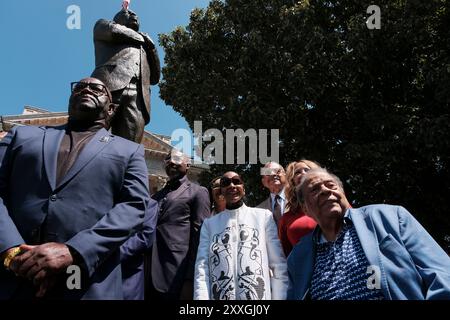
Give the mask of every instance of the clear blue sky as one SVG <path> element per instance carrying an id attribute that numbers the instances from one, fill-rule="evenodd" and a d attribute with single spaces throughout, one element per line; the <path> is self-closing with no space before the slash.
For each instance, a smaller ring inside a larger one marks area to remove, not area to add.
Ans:
<path id="1" fill-rule="evenodd" d="M 92 32 L 95 22 L 100 18 L 112 19 L 121 7 L 122 0 L 18 0 L 8 1 L 2 0 L 0 14 L 1 43 L 0 60 L 1 73 L 0 80 L 1 95 L 0 115 L 21 114 L 25 104 L 47 109 L 51 111 L 66 111 L 68 99 L 70 95 L 70 83 L 90 75 L 95 66 Z M 178 25 L 186 26 L 189 21 L 190 13 L 194 7 L 205 8 L 208 4 L 209 0 L 132 0 L 129 8 L 137 13 L 141 21 L 140 31 L 147 32 L 156 43 L 160 33 L 169 33 Z M 169 135 L 177 128 L 189 128 L 184 119 L 169 106 L 159 99 L 159 86 L 152 86 L 152 101 L 151 122 L 145 129 L 155 133 Z M 70 5 L 78 5 L 81 11 L 81 29 L 68 30 L 66 22 L 70 15 L 66 11 Z M 157 45 L 162 65 L 164 56 L 162 48 Z"/>

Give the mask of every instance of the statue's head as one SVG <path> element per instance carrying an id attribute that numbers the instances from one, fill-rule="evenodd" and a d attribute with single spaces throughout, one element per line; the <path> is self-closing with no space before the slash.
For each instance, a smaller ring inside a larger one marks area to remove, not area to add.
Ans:
<path id="1" fill-rule="evenodd" d="M 100 121 L 105 124 L 105 127 L 110 128 L 108 127 L 118 105 L 112 103 L 112 97 L 110 92 L 106 85 L 101 81 L 95 78 L 86 78 L 71 84 L 72 92 L 69 102 L 69 108 L 68 112 L 69 116 L 69 120 L 87 124 Z"/>
<path id="2" fill-rule="evenodd" d="M 113 20 L 117 23 L 125 26 L 134 30 L 135 31 L 139 31 L 139 20 L 137 14 L 130 10 L 128 10 L 123 9 L 117 13 L 114 17 Z"/>

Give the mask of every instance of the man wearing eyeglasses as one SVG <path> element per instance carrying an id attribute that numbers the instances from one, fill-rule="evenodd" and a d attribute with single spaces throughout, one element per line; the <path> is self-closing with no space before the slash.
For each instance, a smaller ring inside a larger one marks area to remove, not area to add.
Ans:
<path id="1" fill-rule="evenodd" d="M 194 299 L 199 300 L 281 300 L 286 299 L 288 286 L 288 279 L 286 262 L 277 233 L 277 229 L 270 211 L 265 209 L 247 207 L 243 200 L 245 193 L 244 183 L 239 175 L 234 172 L 226 172 L 220 180 L 221 190 L 226 202 L 226 210 L 219 213 L 204 221 L 201 232 L 195 268 L 194 287 Z"/>
<path id="2" fill-rule="evenodd" d="M 35 296 L 53 299 L 123 299 L 119 247 L 136 230 L 141 227 L 146 209 L 150 200 L 148 192 L 148 175 L 142 146 L 110 134 L 107 130 L 116 108 L 112 102 L 110 92 L 99 79 L 87 78 L 73 84 L 68 109 L 68 124 L 58 127 L 37 127 L 31 126 L 15 127 L 0 143 L 0 284 L 0 299 L 31 299 Z"/>
<path id="3" fill-rule="evenodd" d="M 286 200 L 285 193 L 286 177 L 284 168 L 279 164 L 275 162 L 268 162 L 261 170 L 261 174 L 262 178 L 261 180 L 264 187 L 269 190 L 270 194 L 268 198 L 259 204 L 257 207 L 270 210 L 273 214 L 273 217 L 277 225 L 285 211 L 287 201 Z"/>
<path id="4" fill-rule="evenodd" d="M 199 239 L 200 228 L 204 219 L 210 216 L 210 201 L 207 189 L 190 181 L 187 176 L 190 165 L 190 159 L 184 154 L 174 149 L 165 157 L 165 170 L 169 179 L 165 187 L 151 197 L 158 202 L 159 213 L 156 231 L 156 238 L 153 243 L 152 249 L 147 261 L 146 288 L 145 300 L 192 300 L 194 267 Z"/>

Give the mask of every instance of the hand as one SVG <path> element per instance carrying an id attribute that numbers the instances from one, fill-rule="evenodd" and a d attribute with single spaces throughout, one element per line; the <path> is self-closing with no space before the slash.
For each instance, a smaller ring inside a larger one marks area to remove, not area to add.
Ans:
<path id="1" fill-rule="evenodd" d="M 18 275 L 26 278 L 32 281 L 36 285 L 40 286 L 39 293 L 44 294 L 47 290 L 54 282 L 54 276 L 62 272 L 73 263 L 73 258 L 68 247 L 64 244 L 51 242 L 36 246 L 23 245 L 19 246 L 24 253 L 12 259 L 10 269 Z"/>
<path id="2" fill-rule="evenodd" d="M 49 277 L 44 279 L 42 282 L 39 286 L 38 292 L 36 293 L 36 297 L 38 298 L 42 298 L 47 292 L 49 290 L 53 287 L 56 282 L 56 276 L 51 276 Z"/>

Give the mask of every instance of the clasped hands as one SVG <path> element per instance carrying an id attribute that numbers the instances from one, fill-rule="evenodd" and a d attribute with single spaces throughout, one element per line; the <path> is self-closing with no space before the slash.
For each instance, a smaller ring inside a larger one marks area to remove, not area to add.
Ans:
<path id="1" fill-rule="evenodd" d="M 11 261 L 10 266 L 10 270 L 18 276 L 25 278 L 33 282 L 34 285 L 39 288 L 36 294 L 36 297 L 43 297 L 54 285 L 58 275 L 66 270 L 68 266 L 72 265 L 74 261 L 69 249 L 65 244 L 59 243 L 52 242 L 34 246 L 23 244 L 20 246 L 21 254 L 14 257 Z"/>

